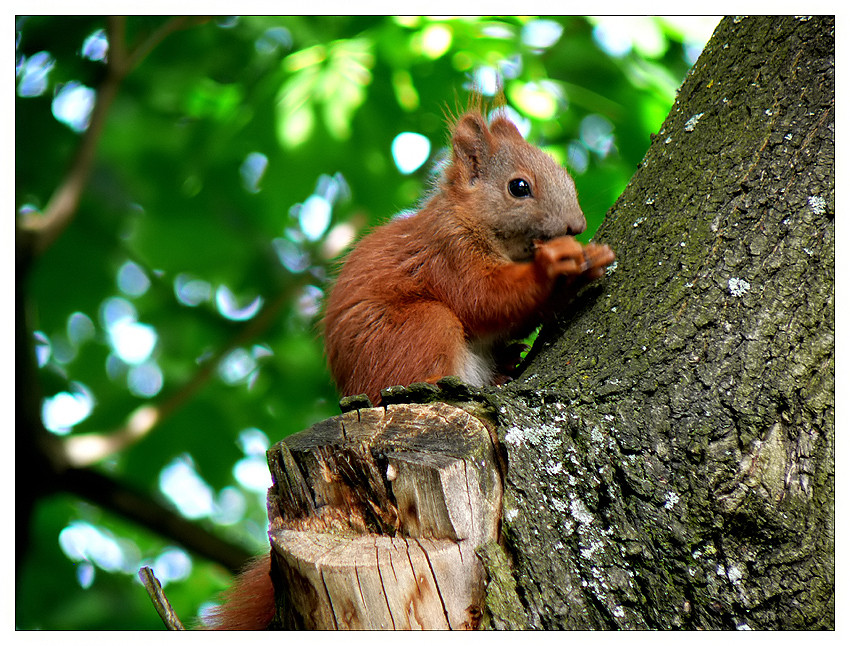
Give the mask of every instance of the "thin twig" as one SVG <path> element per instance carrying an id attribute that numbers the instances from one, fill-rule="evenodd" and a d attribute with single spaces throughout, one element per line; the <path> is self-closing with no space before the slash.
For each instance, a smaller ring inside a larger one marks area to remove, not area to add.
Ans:
<path id="1" fill-rule="evenodd" d="M 149 595 L 154 606 L 166 627 L 170 630 L 186 630 L 174 611 L 164 592 L 160 583 L 156 578 L 151 568 L 146 566 L 140 569 L 139 576 L 143 584 Z"/>
<path id="2" fill-rule="evenodd" d="M 128 71 L 135 69 L 150 52 L 171 33 L 190 26 L 194 20 L 203 21 L 203 17 L 180 16 L 171 19 L 162 25 L 152 33 L 130 53 L 126 61 Z"/>

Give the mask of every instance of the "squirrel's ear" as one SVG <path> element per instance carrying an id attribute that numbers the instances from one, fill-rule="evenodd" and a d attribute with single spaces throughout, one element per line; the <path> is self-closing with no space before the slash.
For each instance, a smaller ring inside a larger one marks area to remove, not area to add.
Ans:
<path id="1" fill-rule="evenodd" d="M 467 113 L 460 118 L 455 126 L 452 140 L 453 162 L 454 169 L 469 183 L 473 183 L 479 176 L 483 165 L 490 152 L 491 144 L 491 137 L 483 117 L 475 113 Z"/>

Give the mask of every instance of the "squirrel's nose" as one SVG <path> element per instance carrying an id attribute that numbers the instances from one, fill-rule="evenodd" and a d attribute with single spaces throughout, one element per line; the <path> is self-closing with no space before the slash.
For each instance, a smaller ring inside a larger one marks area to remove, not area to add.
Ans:
<path id="1" fill-rule="evenodd" d="M 586 221 L 582 213 L 580 211 L 577 216 L 571 217 L 571 223 L 567 227 L 566 235 L 575 236 L 580 234 L 586 230 L 587 226 Z"/>

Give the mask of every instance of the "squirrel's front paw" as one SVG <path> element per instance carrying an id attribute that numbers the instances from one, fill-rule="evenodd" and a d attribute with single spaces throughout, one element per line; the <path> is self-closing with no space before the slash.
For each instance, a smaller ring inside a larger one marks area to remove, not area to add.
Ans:
<path id="1" fill-rule="evenodd" d="M 584 248 L 585 268 L 583 273 L 590 279 L 601 277 L 605 272 L 605 268 L 613 262 L 616 258 L 614 252 L 606 244 L 599 245 L 592 243 L 588 243 Z"/>
<path id="2" fill-rule="evenodd" d="M 535 262 L 544 270 L 550 279 L 554 278 L 559 275 L 581 275 L 585 270 L 584 265 L 586 261 L 582 245 L 571 236 L 563 236 L 543 242 L 535 241 Z"/>
<path id="3" fill-rule="evenodd" d="M 588 278 L 595 278 L 604 274 L 604 268 L 615 260 L 615 254 L 608 246 L 591 243 L 583 245 L 570 236 L 563 236 L 544 242 L 535 242 L 536 252 L 535 261 L 544 268 L 550 279 L 560 275 L 575 276 L 584 275 Z"/>

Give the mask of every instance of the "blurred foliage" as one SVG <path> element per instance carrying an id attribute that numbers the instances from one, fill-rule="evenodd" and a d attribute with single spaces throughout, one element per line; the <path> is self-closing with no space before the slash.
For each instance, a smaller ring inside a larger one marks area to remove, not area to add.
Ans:
<path id="1" fill-rule="evenodd" d="M 163 39 L 122 82 L 100 138 L 94 167 L 73 222 L 32 268 L 25 287 L 44 401 L 76 404 L 80 418 L 50 423 L 61 439 L 121 428 L 141 406 L 173 407 L 173 412 L 137 441 L 100 461 L 96 468 L 188 514 L 191 505 L 167 487 L 167 474 L 184 474 L 176 489 L 205 493 L 207 501 L 194 515 L 209 531 L 240 540 L 258 553 L 264 550 L 264 491 L 245 474 L 256 473 L 264 446 L 338 412 L 335 391 L 324 365 L 316 311 L 337 257 L 356 234 L 415 204 L 429 181 L 429 168 L 448 142 L 444 114 L 464 105 L 472 83 L 490 94 L 501 77 L 510 109 L 534 141 L 572 170 L 589 224 L 588 239 L 629 179 L 674 100 L 675 91 L 714 25 L 697 20 L 548 18 L 298 17 L 218 18 L 196 21 Z M 157 628 L 161 625 L 135 575 L 140 565 L 153 563 L 179 616 L 188 623 L 230 580 L 222 566 L 197 559 L 143 527 L 76 498 L 61 495 L 41 499 L 32 520 L 32 540 L 20 573 L 15 624 L 24 629 Z M 19 214 L 42 210 L 69 167 L 85 126 L 61 110 L 58 99 L 76 88 L 97 90 L 107 72 L 102 55 L 108 39 L 104 17 L 37 17 L 16 20 L 16 208 Z M 399 171 L 391 153 L 394 138 L 404 131 L 424 135 L 430 143 L 429 161 L 409 175 Z M 138 43 L 170 19 L 133 17 L 126 20 L 126 41 Z M 201 368 L 221 358 L 209 380 L 202 381 Z M 127 342 L 143 348 L 128 358 Z"/>

